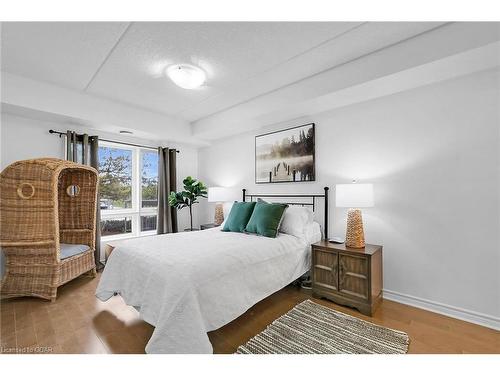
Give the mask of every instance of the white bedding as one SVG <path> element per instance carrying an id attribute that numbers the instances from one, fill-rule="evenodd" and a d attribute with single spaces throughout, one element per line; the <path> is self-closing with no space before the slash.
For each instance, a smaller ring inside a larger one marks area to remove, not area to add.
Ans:
<path id="1" fill-rule="evenodd" d="M 207 230 L 138 238 L 115 242 L 115 247 L 106 265 L 95 295 L 104 301 L 112 297 L 115 292 L 119 293 L 127 304 L 137 308 L 142 319 L 155 327 L 153 334 L 146 347 L 146 353 L 212 353 L 212 347 L 206 333 L 219 328 L 233 320 L 259 301 L 282 288 L 308 271 L 310 266 L 310 243 L 320 240 L 321 234 L 318 225 L 315 235 L 306 239 L 280 233 L 277 238 L 269 238 L 239 233 L 223 232 L 218 228 Z"/>

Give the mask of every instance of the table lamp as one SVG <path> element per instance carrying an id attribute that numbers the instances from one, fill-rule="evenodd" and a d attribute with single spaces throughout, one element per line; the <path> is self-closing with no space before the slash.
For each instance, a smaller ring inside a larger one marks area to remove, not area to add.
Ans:
<path id="1" fill-rule="evenodd" d="M 226 202 L 238 200 L 239 198 L 238 192 L 234 189 L 222 187 L 209 187 L 208 192 L 208 201 L 216 203 L 215 209 L 214 224 L 218 226 L 221 225 L 224 220 L 223 203 Z"/>
<path id="2" fill-rule="evenodd" d="M 358 184 L 354 182 L 350 184 L 340 184 L 336 185 L 336 206 L 349 208 L 347 216 L 347 224 L 345 246 L 353 248 L 364 248 L 365 246 L 364 234 L 362 218 L 362 214 L 360 208 L 365 207 L 370 207 L 374 206 L 373 189 L 373 184 Z"/>

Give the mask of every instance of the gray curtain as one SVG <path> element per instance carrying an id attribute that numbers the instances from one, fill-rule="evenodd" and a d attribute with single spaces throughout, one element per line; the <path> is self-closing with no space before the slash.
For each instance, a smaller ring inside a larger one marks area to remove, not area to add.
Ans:
<path id="1" fill-rule="evenodd" d="M 79 135 L 72 131 L 67 131 L 66 136 L 67 144 L 66 153 L 66 158 L 67 160 L 91 166 L 98 170 L 99 165 L 98 154 L 98 136 L 88 136 L 87 134 Z M 103 268 L 103 265 L 100 261 L 101 254 L 100 245 L 101 240 L 100 225 L 100 212 L 99 195 L 96 203 L 97 207 L 95 229 L 96 227 L 95 238 L 95 257 L 96 267 L 98 270 Z"/>
<path id="2" fill-rule="evenodd" d="M 174 233 L 178 231 L 177 216 L 177 210 L 169 206 L 168 199 L 169 193 L 176 190 L 176 155 L 177 153 L 175 149 L 164 148 L 160 147 L 158 150 L 158 166 L 159 170 L 158 197 L 158 209 L 157 234 Z"/>

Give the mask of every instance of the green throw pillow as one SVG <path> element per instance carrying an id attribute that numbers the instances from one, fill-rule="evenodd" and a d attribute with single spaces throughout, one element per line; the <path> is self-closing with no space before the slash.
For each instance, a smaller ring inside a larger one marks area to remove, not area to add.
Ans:
<path id="1" fill-rule="evenodd" d="M 277 235 L 279 226 L 282 220 L 284 212 L 288 205 L 280 203 L 267 203 L 263 201 L 258 201 L 255 207 L 244 232 L 255 233 L 263 236 L 275 238 Z"/>
<path id="2" fill-rule="evenodd" d="M 257 202 L 235 202 L 232 207 L 230 213 L 222 230 L 228 232 L 243 232 L 251 216 L 255 206 Z"/>

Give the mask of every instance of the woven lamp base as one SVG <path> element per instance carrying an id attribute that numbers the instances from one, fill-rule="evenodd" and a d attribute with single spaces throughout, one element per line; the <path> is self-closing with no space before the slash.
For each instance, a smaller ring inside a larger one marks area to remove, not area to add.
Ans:
<path id="1" fill-rule="evenodd" d="M 347 222 L 346 237 L 345 246 L 353 248 L 364 248 L 365 246 L 364 232 L 363 229 L 362 214 L 360 209 L 349 209 L 348 211 Z"/>
<path id="2" fill-rule="evenodd" d="M 217 203 L 215 207 L 215 213 L 214 220 L 214 224 L 218 226 L 221 225 L 224 220 L 223 205 L 222 203 Z"/>

